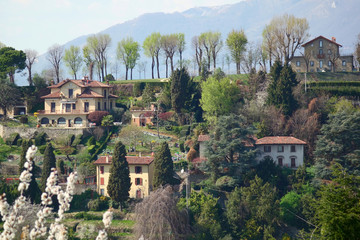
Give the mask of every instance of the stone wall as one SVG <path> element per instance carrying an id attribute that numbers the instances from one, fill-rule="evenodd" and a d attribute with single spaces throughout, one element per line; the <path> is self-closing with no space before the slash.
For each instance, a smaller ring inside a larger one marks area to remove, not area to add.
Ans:
<path id="1" fill-rule="evenodd" d="M 86 128 L 58 128 L 54 127 L 48 128 L 36 128 L 14 127 L 8 127 L 1 125 L 0 126 L 0 136 L 4 139 L 8 137 L 13 133 L 19 133 L 22 139 L 23 138 L 30 138 L 34 137 L 36 131 L 38 133 L 45 132 L 49 138 L 56 138 L 62 136 L 66 136 L 70 134 L 78 135 L 81 134 L 87 136 L 92 134 L 94 128 L 90 129 Z"/>

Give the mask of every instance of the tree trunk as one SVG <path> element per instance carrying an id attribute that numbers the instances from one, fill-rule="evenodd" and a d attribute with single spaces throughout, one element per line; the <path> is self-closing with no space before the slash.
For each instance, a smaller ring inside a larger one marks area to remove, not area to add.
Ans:
<path id="1" fill-rule="evenodd" d="M 32 75 L 31 70 L 31 66 L 29 69 L 28 67 L 29 77 L 28 78 L 29 86 L 33 86 Z"/>
<path id="2" fill-rule="evenodd" d="M 157 68 L 157 73 L 159 79 L 160 77 L 159 64 L 159 58 L 160 57 L 156 56 Z"/>
<path id="3" fill-rule="evenodd" d="M 133 68 L 130 69 L 130 73 L 131 81 L 133 78 L 133 74 L 132 76 L 133 70 Z"/>
<path id="4" fill-rule="evenodd" d="M 166 63 L 165 61 L 166 67 L 166 78 L 168 78 L 168 58 L 166 58 Z"/>
<path id="5" fill-rule="evenodd" d="M 89 75 L 89 80 L 92 80 L 93 78 L 93 70 L 94 64 L 92 61 L 89 65 L 89 73 L 90 77 Z"/>
<path id="6" fill-rule="evenodd" d="M 154 79 L 154 72 L 155 60 L 153 55 L 152 60 L 152 79 Z M 145 79 L 145 76 L 144 77 Z"/>
<path id="7" fill-rule="evenodd" d="M 128 67 L 126 67 L 126 79 L 124 80 L 128 80 Z"/>
<path id="8" fill-rule="evenodd" d="M 170 60 L 171 70 L 171 74 L 174 70 L 173 61 L 173 57 L 171 57 Z"/>

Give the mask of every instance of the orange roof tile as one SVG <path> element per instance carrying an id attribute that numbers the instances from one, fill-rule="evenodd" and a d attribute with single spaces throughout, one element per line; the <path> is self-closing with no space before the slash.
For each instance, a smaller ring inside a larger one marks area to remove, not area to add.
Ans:
<path id="1" fill-rule="evenodd" d="M 262 145 L 281 144 L 288 145 L 293 144 L 297 144 L 306 145 L 306 142 L 305 142 L 294 137 L 288 136 L 268 136 L 270 137 L 266 137 L 256 140 L 256 145 Z"/>
<path id="2" fill-rule="evenodd" d="M 84 90 L 81 94 L 76 97 L 78 98 L 103 98 L 103 95 L 97 93 L 88 88 Z"/>
<path id="3" fill-rule="evenodd" d="M 42 96 L 41 99 L 50 98 L 61 98 L 61 92 L 60 91 L 58 92 L 50 93 L 50 94 Z"/>
<path id="4" fill-rule="evenodd" d="M 126 158 L 128 162 L 129 165 L 148 165 L 152 163 L 154 159 L 153 157 L 147 156 L 143 157 L 133 156 L 126 156 Z M 108 156 L 108 163 L 107 160 L 107 156 L 100 156 L 94 163 L 94 164 L 99 165 L 110 165 L 112 161 L 112 156 Z"/>
<path id="5" fill-rule="evenodd" d="M 207 158 L 201 157 L 196 157 L 198 158 L 194 158 L 191 162 L 194 164 L 202 163 L 203 162 L 207 161 Z"/>
<path id="6" fill-rule="evenodd" d="M 210 140 L 210 136 L 208 135 L 199 135 L 198 138 L 199 143 L 200 142 L 209 141 Z"/>
<path id="7" fill-rule="evenodd" d="M 74 80 L 66 79 L 57 84 L 47 87 L 50 88 L 59 88 L 65 84 L 69 82 L 71 82 L 81 87 L 104 87 L 108 88 L 112 87 L 104 83 L 98 81 L 92 80 Z"/>

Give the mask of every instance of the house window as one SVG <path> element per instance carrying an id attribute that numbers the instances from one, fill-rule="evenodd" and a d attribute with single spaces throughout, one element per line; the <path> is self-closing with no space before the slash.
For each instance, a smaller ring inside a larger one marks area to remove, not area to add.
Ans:
<path id="1" fill-rule="evenodd" d="M 100 185 L 104 185 L 104 178 L 100 178 Z"/>
<path id="2" fill-rule="evenodd" d="M 69 98 L 73 98 L 73 89 L 69 89 Z"/>
<path id="3" fill-rule="evenodd" d="M 300 61 L 296 61 L 296 66 L 299 67 L 300 67 Z"/>
<path id="4" fill-rule="evenodd" d="M 65 118 L 61 117 L 58 119 L 58 124 L 66 124 L 66 122 Z"/>
<path id="5" fill-rule="evenodd" d="M 321 39 L 319 42 L 319 47 L 323 47 L 323 41 Z"/>
<path id="6" fill-rule="evenodd" d="M 41 124 L 49 124 L 49 119 L 45 117 L 41 119 Z"/>
<path id="7" fill-rule="evenodd" d="M 82 124 L 82 118 L 78 117 L 77 116 L 74 120 L 74 124 Z"/>
<path id="8" fill-rule="evenodd" d="M 100 166 L 100 173 L 103 174 L 104 174 L 104 166 Z"/>
<path id="9" fill-rule="evenodd" d="M 314 61 L 310 61 L 310 66 L 314 66 Z"/>
<path id="10" fill-rule="evenodd" d="M 142 178 L 135 178 L 135 185 L 142 185 Z"/>
<path id="11" fill-rule="evenodd" d="M 71 104 L 66 104 L 66 112 L 71 112 Z"/>
<path id="12" fill-rule="evenodd" d="M 104 189 L 100 189 L 100 195 L 104 196 L 105 194 L 104 193 Z"/>
<path id="13" fill-rule="evenodd" d="M 331 55 L 332 53 L 331 49 L 328 49 L 328 55 Z"/>
<path id="14" fill-rule="evenodd" d="M 55 103 L 53 101 L 51 104 L 51 112 L 55 112 Z"/>
<path id="15" fill-rule="evenodd" d="M 98 110 L 101 110 L 101 104 L 102 103 L 98 102 Z"/>
<path id="16" fill-rule="evenodd" d="M 104 104 L 104 110 L 107 110 L 107 105 L 105 101 Z"/>
<path id="17" fill-rule="evenodd" d="M 323 49 L 319 49 L 319 55 L 322 55 L 323 53 Z"/>
<path id="18" fill-rule="evenodd" d="M 342 62 L 342 66 L 346 66 L 346 60 L 343 60 Z"/>
<path id="19" fill-rule="evenodd" d="M 283 166 L 283 159 L 284 158 L 280 157 L 278 159 L 278 164 L 279 166 Z"/>
<path id="20" fill-rule="evenodd" d="M 279 144 L 278 148 L 278 152 L 284 152 L 284 146 L 280 146 Z"/>
<path id="21" fill-rule="evenodd" d="M 332 64 L 331 61 L 328 61 L 328 65 L 330 68 Z"/>
<path id="22" fill-rule="evenodd" d="M 295 145 L 291 145 L 291 152 L 296 152 L 296 146 Z"/>
<path id="23" fill-rule="evenodd" d="M 322 68 L 323 68 L 323 61 L 321 59 L 319 62 L 319 67 Z"/>
<path id="24" fill-rule="evenodd" d="M 75 110 L 76 108 L 76 104 L 72 104 L 72 109 Z"/>
<path id="25" fill-rule="evenodd" d="M 113 102 L 111 100 L 110 105 L 110 109 L 114 108 L 113 107 Z"/>
<path id="26" fill-rule="evenodd" d="M 89 102 L 85 102 L 84 105 L 84 112 L 89 112 Z"/>
<path id="27" fill-rule="evenodd" d="M 264 152 L 271 152 L 271 146 L 264 146 Z"/>
<path id="28" fill-rule="evenodd" d="M 291 157 L 291 168 L 297 167 L 296 166 L 296 158 L 295 157 Z"/>
<path id="29" fill-rule="evenodd" d="M 107 96 L 107 92 L 108 91 L 104 90 L 104 98 L 108 97 Z"/>
<path id="30" fill-rule="evenodd" d="M 142 173 L 142 167 L 140 166 L 135 166 L 135 173 L 140 174 Z"/>

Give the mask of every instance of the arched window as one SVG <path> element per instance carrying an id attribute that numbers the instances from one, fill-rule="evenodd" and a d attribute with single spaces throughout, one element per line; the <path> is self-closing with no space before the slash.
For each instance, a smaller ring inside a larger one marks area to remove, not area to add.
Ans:
<path id="1" fill-rule="evenodd" d="M 66 122 L 65 118 L 61 117 L 58 119 L 58 124 L 66 124 Z"/>
<path id="2" fill-rule="evenodd" d="M 74 120 L 74 124 L 82 124 L 82 118 L 78 117 L 77 116 Z"/>
<path id="3" fill-rule="evenodd" d="M 49 124 L 49 119 L 45 117 L 41 119 L 41 124 Z"/>

